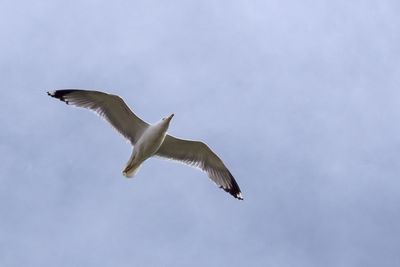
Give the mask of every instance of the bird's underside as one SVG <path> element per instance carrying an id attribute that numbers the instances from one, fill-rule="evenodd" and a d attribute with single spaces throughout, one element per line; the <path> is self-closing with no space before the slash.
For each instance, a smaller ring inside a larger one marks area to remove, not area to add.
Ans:
<path id="1" fill-rule="evenodd" d="M 232 175 L 218 156 L 203 142 L 180 139 L 167 134 L 166 133 L 173 114 L 169 117 L 163 119 L 158 123 L 151 125 L 142 120 L 134 114 L 119 96 L 109 94 L 97 91 L 79 90 L 59 90 L 48 92 L 48 95 L 61 100 L 68 104 L 89 109 L 95 112 L 107 121 L 125 138 L 130 141 L 134 149 L 132 155 L 123 172 L 125 176 L 130 177 L 136 173 L 142 163 L 148 158 L 154 156 L 177 161 L 195 167 L 199 168 L 207 173 L 210 178 L 221 188 L 233 196 L 238 199 L 243 199 L 239 186 Z"/>

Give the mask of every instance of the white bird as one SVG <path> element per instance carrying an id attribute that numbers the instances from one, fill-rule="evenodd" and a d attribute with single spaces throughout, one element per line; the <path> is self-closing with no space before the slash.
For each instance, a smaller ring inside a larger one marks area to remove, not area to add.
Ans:
<path id="1" fill-rule="evenodd" d="M 55 91 L 47 92 L 49 96 L 59 99 L 67 104 L 89 109 L 95 112 L 106 120 L 123 136 L 131 143 L 134 148 L 132 154 L 123 171 L 123 175 L 129 178 L 133 177 L 137 172 L 143 162 L 150 157 L 155 156 L 178 161 L 194 167 L 198 167 L 207 173 L 210 178 L 221 188 L 228 192 L 236 198 L 242 200 L 243 198 L 239 186 L 230 172 L 219 157 L 203 142 L 180 139 L 167 134 L 170 122 L 174 114 L 167 117 L 152 125 L 147 123 L 136 116 L 119 96 L 96 91 L 80 90 L 57 90 Z"/>

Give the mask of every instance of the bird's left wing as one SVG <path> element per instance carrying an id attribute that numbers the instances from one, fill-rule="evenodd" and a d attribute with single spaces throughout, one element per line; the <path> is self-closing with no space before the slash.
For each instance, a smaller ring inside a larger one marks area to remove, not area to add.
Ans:
<path id="1" fill-rule="evenodd" d="M 68 104 L 89 109 L 95 112 L 107 121 L 122 135 L 131 142 L 134 146 L 142 134 L 148 127 L 149 125 L 134 114 L 119 96 L 109 94 L 97 91 L 81 90 L 55 90 L 47 93 L 52 97 L 57 98 Z"/>
<path id="2" fill-rule="evenodd" d="M 173 160 L 179 161 L 188 165 L 199 168 L 206 172 L 211 179 L 221 188 L 228 192 L 236 198 L 243 199 L 239 186 L 232 175 L 218 156 L 205 144 L 201 142 L 181 139 L 168 135 L 167 136 L 157 152 L 155 156 L 157 156 Z"/>

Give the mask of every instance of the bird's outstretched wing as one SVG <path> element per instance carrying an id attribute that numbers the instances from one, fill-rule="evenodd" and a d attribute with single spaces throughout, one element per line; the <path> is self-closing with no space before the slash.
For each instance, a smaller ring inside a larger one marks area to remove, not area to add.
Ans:
<path id="1" fill-rule="evenodd" d="M 218 156 L 204 143 L 197 141 L 184 140 L 168 135 L 167 134 L 164 141 L 155 155 L 164 158 L 179 161 L 188 165 L 199 168 L 206 172 L 211 179 L 221 188 L 235 197 L 241 200 L 243 199 L 239 186 L 232 175 Z"/>
<path id="2" fill-rule="evenodd" d="M 49 96 L 59 99 L 70 105 L 72 105 L 89 109 L 95 112 L 107 121 L 123 136 L 130 141 L 133 146 L 136 143 L 142 134 L 149 125 L 134 114 L 120 97 L 118 96 L 96 91 L 82 90 L 57 90 L 55 91 L 47 92 Z"/>

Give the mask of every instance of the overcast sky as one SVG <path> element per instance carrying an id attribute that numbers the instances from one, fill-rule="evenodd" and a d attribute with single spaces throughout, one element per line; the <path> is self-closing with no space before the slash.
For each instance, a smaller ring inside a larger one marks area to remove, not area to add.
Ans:
<path id="1" fill-rule="evenodd" d="M 0 123 L 0 266 L 316 266 L 400 266 L 400 163 L 400 33 L 400 2 L 387 0 L 319 1 L 268 0 L 218 1 L 51 1 L 25 1 L 1 0 L 0 5 Z M 109 125 L 89 111 L 71 107 L 47 96 L 46 91 L 63 88 L 94 89 L 120 95 L 137 115 L 151 123 L 175 112 L 169 131 L 174 136 L 204 141 L 221 157 L 236 179 L 242 190 L 244 201 L 238 201 L 220 189 L 200 171 L 183 165 L 157 159 L 147 160 L 134 179 L 125 179 L 121 173 L 131 153 L 131 147 Z"/>

